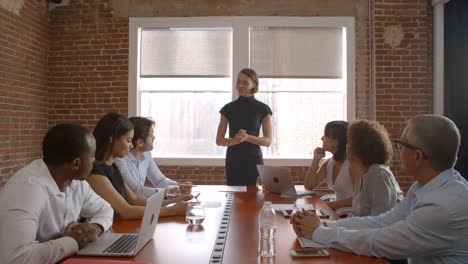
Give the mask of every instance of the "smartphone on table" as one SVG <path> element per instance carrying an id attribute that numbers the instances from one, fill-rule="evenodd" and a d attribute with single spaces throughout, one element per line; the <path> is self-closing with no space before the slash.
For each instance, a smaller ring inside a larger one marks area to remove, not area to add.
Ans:
<path id="1" fill-rule="evenodd" d="M 325 257 L 330 256 L 330 254 L 327 250 L 323 249 L 309 248 L 302 248 L 300 249 L 293 249 L 290 251 L 290 255 L 293 257 Z"/>
<path id="2" fill-rule="evenodd" d="M 292 215 L 293 211 L 294 210 L 281 210 L 281 213 L 284 217 L 288 218 Z"/>

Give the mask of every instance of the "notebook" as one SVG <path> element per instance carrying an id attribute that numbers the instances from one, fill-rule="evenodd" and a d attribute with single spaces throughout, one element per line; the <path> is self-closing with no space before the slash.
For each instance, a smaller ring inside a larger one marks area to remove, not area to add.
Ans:
<path id="1" fill-rule="evenodd" d="M 257 168 L 262 181 L 263 189 L 270 192 L 293 197 L 299 197 L 312 195 L 317 193 L 314 191 L 296 191 L 295 187 L 293 184 L 291 176 L 288 168 L 284 167 L 273 166 L 263 165 L 257 165 Z"/>
<path id="2" fill-rule="evenodd" d="M 157 192 L 148 199 L 145 209 L 143 218 L 141 222 L 141 226 L 138 234 L 134 233 L 133 234 L 115 233 L 105 233 L 95 241 L 87 245 L 76 253 L 77 255 L 96 256 L 120 256 L 125 257 L 134 256 L 152 239 L 158 220 L 161 206 L 164 196 L 164 192 Z"/>

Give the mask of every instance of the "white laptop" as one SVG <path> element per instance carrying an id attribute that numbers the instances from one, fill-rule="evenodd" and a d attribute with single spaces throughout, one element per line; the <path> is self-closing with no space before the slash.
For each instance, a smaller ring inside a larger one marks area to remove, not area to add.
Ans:
<path id="1" fill-rule="evenodd" d="M 141 222 L 141 226 L 138 234 L 134 233 L 111 233 L 109 232 L 105 233 L 95 241 L 87 245 L 76 253 L 77 255 L 98 256 L 117 256 L 128 257 L 135 256 L 153 237 L 158 220 L 161 206 L 164 196 L 164 192 L 157 192 L 148 199 L 145 209 L 143 218 Z"/>
<path id="2" fill-rule="evenodd" d="M 262 181 L 263 189 L 270 192 L 274 193 L 278 193 L 282 195 L 294 197 L 299 197 L 312 195 L 317 193 L 314 191 L 296 191 L 288 168 L 284 167 L 273 166 L 263 165 L 257 165 L 257 168 Z"/>

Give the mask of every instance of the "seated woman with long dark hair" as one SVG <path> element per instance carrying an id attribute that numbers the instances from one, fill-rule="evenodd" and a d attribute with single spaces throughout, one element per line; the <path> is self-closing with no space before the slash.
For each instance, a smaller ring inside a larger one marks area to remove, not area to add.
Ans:
<path id="1" fill-rule="evenodd" d="M 116 113 L 109 113 L 99 120 L 93 133 L 96 140 L 96 158 L 91 175 L 86 179 L 93 190 L 109 203 L 117 214 L 124 219 L 138 219 L 143 217 L 144 211 L 144 207 L 146 206 L 147 198 L 135 194 L 126 184 L 118 168 L 114 162 L 115 158 L 123 158 L 128 154 L 132 145 L 133 131 L 134 126 L 128 119 L 121 115 Z M 170 207 L 161 207 L 161 216 L 184 215 L 186 210 L 186 202 L 178 202 Z M 165 201 L 163 205 L 171 202 Z"/>
<path id="2" fill-rule="evenodd" d="M 347 135 L 348 123 L 345 121 L 331 121 L 326 124 L 322 138 L 322 147 L 315 148 L 312 163 L 304 179 L 304 188 L 311 190 L 326 181 L 328 187 L 335 192 L 336 201 L 327 202 L 329 206 L 334 209 L 346 207 L 351 207 L 352 203 L 353 189 L 355 178 L 358 172 L 358 168 L 350 166 L 350 162 L 346 159 L 346 153 Z M 326 152 L 330 152 L 333 156 L 325 161 L 319 166 L 320 161 L 324 158 Z"/>

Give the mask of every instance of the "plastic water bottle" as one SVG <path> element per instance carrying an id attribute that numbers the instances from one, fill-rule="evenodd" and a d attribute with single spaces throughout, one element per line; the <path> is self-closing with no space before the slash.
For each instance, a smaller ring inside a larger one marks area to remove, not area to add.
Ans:
<path id="1" fill-rule="evenodd" d="M 261 257 L 274 257 L 276 249 L 276 215 L 274 210 L 273 210 L 271 202 L 265 201 L 263 207 L 258 216 L 258 229 L 259 237 L 258 250 Z"/>

